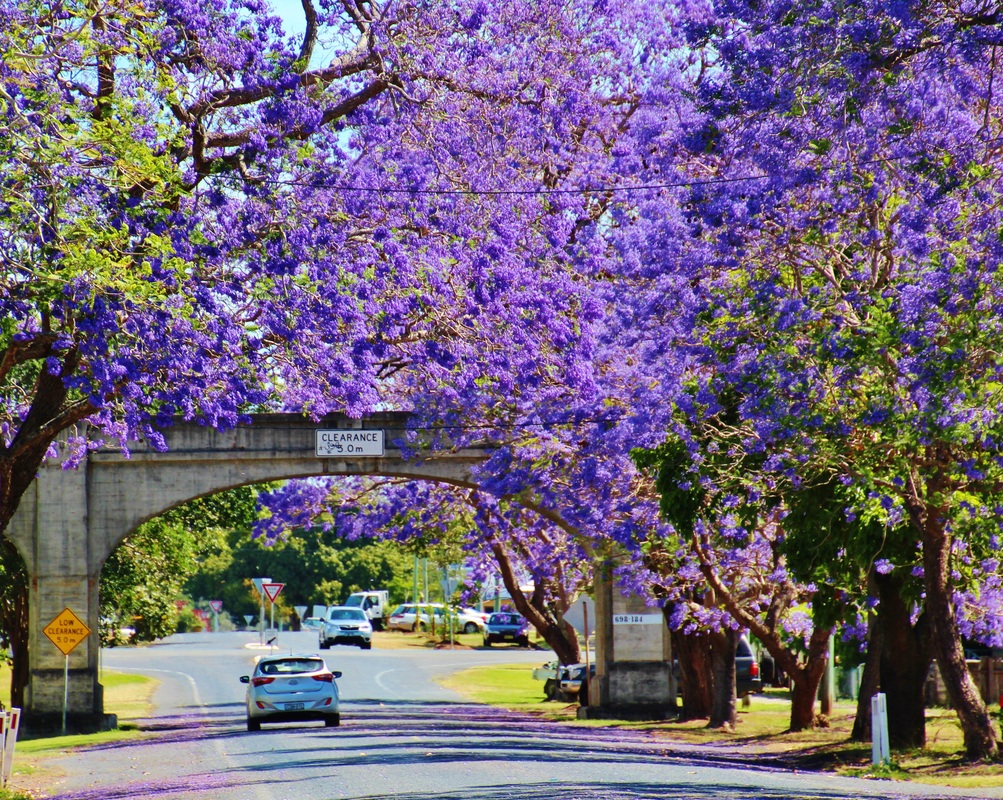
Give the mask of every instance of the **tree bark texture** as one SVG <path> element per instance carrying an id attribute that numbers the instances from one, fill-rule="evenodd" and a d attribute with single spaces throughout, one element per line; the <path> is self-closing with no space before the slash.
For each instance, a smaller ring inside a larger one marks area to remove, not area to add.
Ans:
<path id="1" fill-rule="evenodd" d="M 874 613 L 870 622 L 868 634 L 867 653 L 858 694 L 855 718 L 850 739 L 857 742 L 870 742 L 872 738 L 871 699 L 880 689 L 880 659 L 883 646 L 883 629 L 881 617 Z"/>
<path id="2" fill-rule="evenodd" d="M 12 668 L 10 689 L 12 707 L 24 707 L 24 697 L 29 678 L 28 637 L 28 583 L 23 561 L 10 541 L 0 536 L 0 561 L 3 565 L 4 586 L 0 590 L 0 627 L 6 635 L 12 652 Z"/>
<path id="3" fill-rule="evenodd" d="M 875 576 L 880 598 L 877 613 L 882 630 L 880 654 L 880 689 L 886 697 L 890 746 L 895 749 L 919 748 L 925 746 L 925 686 L 932 657 L 926 614 L 921 614 L 914 625 L 911 620 L 911 611 L 902 597 L 903 582 L 892 574 Z"/>
<path id="4" fill-rule="evenodd" d="M 926 594 L 926 613 L 929 619 L 932 649 L 937 661 L 951 707 L 956 710 L 963 733 L 966 756 L 973 761 L 993 761 L 999 758 L 998 738 L 991 721 L 988 710 L 967 667 L 951 593 L 950 562 L 951 540 L 945 528 L 943 510 L 927 511 L 923 533 L 923 557 Z"/>
<path id="5" fill-rule="evenodd" d="M 712 708 L 711 667 L 708 637 L 684 633 L 680 631 L 671 631 L 672 648 L 678 660 L 681 678 L 682 705 L 680 715 L 681 720 L 710 718 Z"/>
<path id="6" fill-rule="evenodd" d="M 792 705 L 789 731 L 794 732 L 811 729 L 815 726 L 815 702 L 822 676 L 826 668 L 831 630 L 827 629 L 814 628 L 809 639 L 807 656 L 803 663 L 798 663 L 789 650 L 784 650 L 785 660 L 791 663 L 783 667 L 791 678 L 792 686 L 791 693 Z M 774 654 L 780 664 L 780 659 Z"/>
<path id="7" fill-rule="evenodd" d="M 727 629 L 709 634 L 712 674 L 713 678 L 712 691 L 713 696 L 709 728 L 722 728 L 732 731 L 737 727 L 736 676 L 736 654 L 740 635 L 737 630 Z"/>

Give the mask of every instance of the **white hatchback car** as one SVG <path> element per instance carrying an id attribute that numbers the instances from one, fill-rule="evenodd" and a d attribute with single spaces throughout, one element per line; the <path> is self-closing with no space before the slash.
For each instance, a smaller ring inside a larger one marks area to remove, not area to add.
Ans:
<path id="1" fill-rule="evenodd" d="M 315 655 L 277 655 L 260 658 L 252 675 L 240 677 L 241 682 L 247 684 L 246 701 L 248 731 L 260 731 L 262 721 L 275 722 L 297 720 L 323 720 L 328 728 L 340 725 L 339 691 L 335 682 L 343 673 L 329 670 L 323 659 Z"/>

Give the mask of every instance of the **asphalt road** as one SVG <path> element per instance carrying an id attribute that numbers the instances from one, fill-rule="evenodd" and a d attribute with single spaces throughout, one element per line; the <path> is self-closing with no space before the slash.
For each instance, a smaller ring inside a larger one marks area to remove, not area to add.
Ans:
<path id="1" fill-rule="evenodd" d="M 67 775 L 51 795 L 66 800 L 129 800 L 137 798 L 236 800 L 331 800 L 335 798 L 421 800 L 737 800 L 790 798 L 826 800 L 965 796 L 1003 798 L 1003 792 L 953 792 L 918 786 L 774 769 L 761 763 L 747 763 L 733 752 L 666 745 L 642 734 L 601 728 L 572 728 L 468 703 L 438 685 L 432 677 L 479 664 L 545 661 L 541 653 L 500 647 L 490 651 L 360 650 L 339 646 L 324 654 L 331 669 L 341 670 L 342 726 L 328 729 L 318 722 L 265 725 L 260 733 L 246 732 L 241 675 L 249 674 L 258 639 L 241 633 L 180 635 L 147 648 L 123 648 L 104 651 L 105 668 L 149 674 L 162 682 L 155 696 L 157 716 L 143 724 L 151 735 L 143 741 L 99 747 L 61 757 L 57 766 Z M 316 651 L 315 633 L 281 634 L 282 650 Z"/>

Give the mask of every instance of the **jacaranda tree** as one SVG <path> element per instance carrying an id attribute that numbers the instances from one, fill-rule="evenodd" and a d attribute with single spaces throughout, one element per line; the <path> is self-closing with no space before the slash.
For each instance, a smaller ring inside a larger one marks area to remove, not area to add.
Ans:
<path id="1" fill-rule="evenodd" d="M 89 440 L 159 439 L 157 428 L 178 417 L 227 428 L 256 408 L 359 414 L 389 406 L 407 409 L 415 387 L 435 393 L 442 410 L 461 402 L 450 388 L 544 384 L 558 372 L 587 385 L 587 370 L 575 369 L 585 328 L 601 311 L 584 304 L 576 287 L 584 265 L 598 256 L 584 235 L 606 207 L 599 173 L 637 99 L 635 72 L 643 66 L 623 10 L 651 15 L 640 2 L 607 8 L 590 0 L 458 0 L 446 3 L 303 0 L 305 34 L 290 38 L 262 1 L 180 2 L 157 0 L 65 3 L 48 0 L 1 0 L 0 22 L 0 532 L 60 434 L 86 421 Z M 80 454 L 88 443 L 75 432 L 66 445 Z"/>
<path id="2" fill-rule="evenodd" d="M 635 273 L 678 289 L 647 308 L 646 319 L 666 319 L 664 339 L 645 350 L 662 376 L 647 407 L 663 404 L 691 419 L 673 430 L 691 445 L 692 462 L 699 464 L 711 443 L 685 434 L 733 404 L 745 433 L 733 456 L 761 460 L 749 483 L 792 487 L 835 478 L 860 490 L 867 507 L 846 507 L 849 520 L 861 512 L 890 529 L 906 523 L 916 540 L 933 652 L 962 725 L 968 756 L 986 760 L 998 756 L 997 733 L 964 664 L 960 591 L 976 576 L 985 583 L 982 599 L 991 605 L 992 583 L 977 564 L 998 548 L 1003 422 L 1000 346 L 1003 299 L 999 170 L 1000 102 L 995 80 L 1003 31 L 996 6 L 873 2 L 796 4 L 784 1 L 704 3 L 689 26 L 693 86 L 687 124 L 649 139 L 643 157 L 648 176 L 673 185 L 674 208 L 652 198 L 628 220 L 649 243 Z"/>
<path id="3" fill-rule="evenodd" d="M 515 608 L 530 621 L 563 664 L 579 663 L 581 656 L 577 633 L 563 617 L 579 594 L 590 590 L 593 557 L 577 544 L 573 535 L 511 499 L 501 499 L 472 488 L 418 481 L 351 479 L 332 482 L 296 481 L 261 498 L 266 512 L 255 531 L 270 541 L 288 535 L 292 527 L 320 526 L 350 540 L 378 539 L 425 551 L 454 543 L 453 562 L 463 561 L 467 571 L 462 592 L 470 596 L 484 595 L 486 585 L 498 588 L 503 584 Z"/>

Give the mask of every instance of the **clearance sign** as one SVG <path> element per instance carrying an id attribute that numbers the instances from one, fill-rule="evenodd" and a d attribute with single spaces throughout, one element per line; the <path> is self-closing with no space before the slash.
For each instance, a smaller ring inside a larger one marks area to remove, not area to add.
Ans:
<path id="1" fill-rule="evenodd" d="M 66 608 L 42 631 L 62 653 L 66 656 L 90 634 L 90 630 L 71 609 Z"/>

